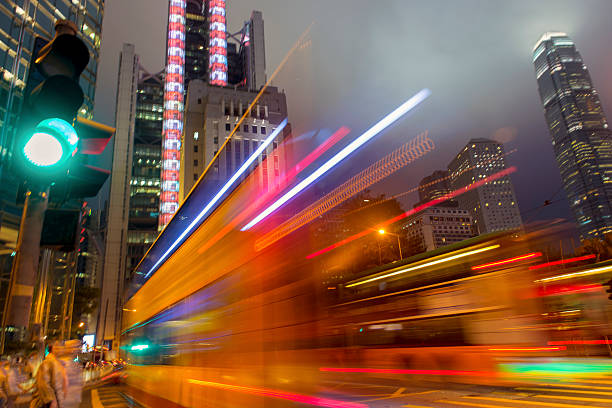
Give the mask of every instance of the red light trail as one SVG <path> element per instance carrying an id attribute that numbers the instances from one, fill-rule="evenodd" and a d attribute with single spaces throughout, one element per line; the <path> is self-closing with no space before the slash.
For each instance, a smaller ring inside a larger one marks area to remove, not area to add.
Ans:
<path id="1" fill-rule="evenodd" d="M 367 408 L 367 405 L 358 403 L 348 402 L 326 398 L 315 397 L 301 394 L 292 393 L 284 391 L 242 386 L 198 380 L 193 379 L 189 379 L 187 383 L 204 386 L 249 394 L 286 400 L 314 406 L 334 408 Z"/>
<path id="2" fill-rule="evenodd" d="M 562 265 L 575 262 L 592 259 L 596 258 L 596 256 L 592 254 L 591 254 L 589 255 L 588 255 L 577 257 L 556 261 L 530 266 L 529 269 L 532 270 L 543 268 L 550 266 Z"/>
<path id="3" fill-rule="evenodd" d="M 474 266 L 470 269 L 477 270 L 484 269 L 496 266 L 505 265 L 518 262 L 524 260 L 536 258 L 542 256 L 542 253 L 536 252 L 537 253 L 532 253 L 524 255 L 506 259 L 485 264 Z"/>
<path id="4" fill-rule="evenodd" d="M 476 182 L 462 188 L 456 190 L 439 198 L 423 204 L 414 208 L 395 217 L 378 224 L 381 228 L 385 227 L 426 209 L 453 198 L 491 182 L 508 175 L 516 171 L 516 167 L 513 166 L 493 174 Z M 363 237 L 373 232 L 371 229 L 367 229 L 311 254 L 306 257 L 307 259 L 311 259 L 325 253 Z"/>

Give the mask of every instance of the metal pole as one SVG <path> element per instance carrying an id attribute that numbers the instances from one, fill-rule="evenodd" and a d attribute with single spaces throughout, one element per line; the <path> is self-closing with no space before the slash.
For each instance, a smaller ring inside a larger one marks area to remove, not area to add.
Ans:
<path id="1" fill-rule="evenodd" d="M 7 308 L 6 319 L 3 324 L 4 332 L 7 326 L 12 326 L 22 331 L 23 336 L 29 325 L 34 289 L 37 280 L 40 251 L 40 242 L 45 212 L 48 204 L 48 189 L 42 192 L 27 192 L 20 227 L 16 251 L 16 256 L 13 266 L 12 275 Z"/>

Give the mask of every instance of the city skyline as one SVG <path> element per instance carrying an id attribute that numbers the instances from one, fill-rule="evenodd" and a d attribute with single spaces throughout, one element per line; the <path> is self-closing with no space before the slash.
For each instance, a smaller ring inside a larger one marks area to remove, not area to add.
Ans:
<path id="1" fill-rule="evenodd" d="M 319 109 L 311 130 L 341 124 L 358 130 L 366 119 L 374 119 L 403 95 L 422 85 L 431 87 L 434 94 L 425 110 L 414 115 L 409 126 L 393 129 L 387 137 L 395 142 L 406 134 L 428 128 L 438 147 L 432 158 L 407 175 L 402 173 L 405 188 L 417 186 L 421 178 L 437 168 L 435 162 L 451 156 L 471 138 L 484 137 L 507 141 L 506 151 L 518 150 L 507 158 L 509 163 L 517 165 L 518 171 L 513 179 L 521 209 L 536 218 L 571 217 L 565 197 L 553 196 L 561 183 L 533 76 L 530 48 L 543 32 L 558 29 L 567 32 L 578 42 L 595 82 L 601 84 L 599 89 L 604 109 L 612 103 L 612 86 L 605 79 L 612 61 L 601 49 L 609 29 L 601 17 L 612 5 L 594 1 L 592 8 L 559 7 L 554 10 L 546 7 L 548 2 L 536 5 L 521 2 L 505 5 L 497 12 L 486 6 L 473 12 L 463 11 L 464 20 L 479 24 L 481 31 L 459 30 L 461 22 L 450 19 L 454 6 L 445 11 L 439 7 L 401 6 L 396 2 L 386 10 L 369 10 L 370 18 L 362 33 L 354 31 L 346 18 L 334 18 L 345 3 L 329 5 L 329 14 L 316 15 L 314 6 L 295 4 L 298 18 L 290 23 L 278 15 L 286 15 L 289 6 L 273 7 L 269 0 L 256 4 L 240 1 L 227 2 L 229 31 L 237 31 L 252 8 L 261 9 L 266 20 L 267 65 L 273 70 L 303 30 L 314 20 L 312 32 L 313 59 L 335 69 L 323 70 L 321 66 L 313 66 L 313 77 L 318 79 L 310 96 Z M 131 33 L 137 46 L 142 51 L 144 65 L 153 70 L 163 64 L 164 50 L 154 49 L 153 40 L 157 34 L 163 42 L 164 33 L 155 33 Z M 288 83 L 292 73 L 283 71 L 273 83 L 286 90 L 294 128 L 302 129 L 309 109 L 291 109 L 300 88 Z M 163 25 L 166 18 L 167 2 L 158 0 L 146 17 L 149 21 L 156 16 Z M 130 9 L 110 1 L 107 5 L 108 21 L 118 18 L 115 7 L 122 7 L 123 18 L 138 18 Z M 373 94 L 385 101 L 378 110 L 370 110 L 363 94 Z M 403 75 L 406 58 L 400 50 L 409 46 L 410 54 L 423 64 L 411 64 L 407 75 Z M 112 48 L 112 36 L 127 35 L 121 28 L 110 33 L 108 42 L 103 42 L 103 54 Z M 98 119 L 104 122 L 109 103 L 101 102 Z M 376 65 L 382 74 L 375 76 L 368 66 L 377 63 L 377 58 L 385 63 Z M 408 43 L 393 40 L 416 36 L 423 40 Z M 347 64 L 354 65 L 356 58 L 366 62 L 348 71 Z M 431 120 L 436 111 L 444 112 L 443 120 Z M 552 198 L 553 205 L 536 210 L 543 202 Z M 384 19 L 390 20 L 382 29 L 374 23 Z M 106 64 L 117 56 L 106 54 Z M 531 190 L 534 184 L 542 187 L 534 194 Z M 448 35 L 457 32 L 453 41 L 447 41 Z M 396 14 L 404 16 L 409 25 L 401 24 L 402 18 Z M 357 16 L 363 16 L 365 11 L 354 10 Z M 426 28 L 415 16 L 431 25 Z M 106 78 L 108 73 L 102 66 L 101 75 Z M 359 90 L 350 87 L 356 82 L 360 84 Z M 459 48 L 465 56 L 457 60 Z M 491 14 L 500 22 L 488 21 Z M 460 100 L 467 94 L 471 95 L 467 101 Z M 339 35 L 330 35 L 333 27 Z M 377 48 L 371 43 L 379 40 Z M 107 95 L 107 102 L 115 97 Z M 419 200 L 415 195 L 410 202 Z M 350 111 L 354 119 L 347 116 Z"/>

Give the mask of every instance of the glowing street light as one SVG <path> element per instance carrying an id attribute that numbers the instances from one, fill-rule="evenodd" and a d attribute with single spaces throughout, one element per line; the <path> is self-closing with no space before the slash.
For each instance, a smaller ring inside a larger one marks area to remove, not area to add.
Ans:
<path id="1" fill-rule="evenodd" d="M 398 234 L 388 232 L 381 228 L 381 229 L 377 230 L 380 235 L 384 235 L 387 234 L 395 236 L 397 239 L 400 260 L 403 259 L 401 246 L 400 237 Z M 379 253 L 380 251 L 380 245 L 379 247 Z M 380 253 L 379 256 L 380 258 Z"/>

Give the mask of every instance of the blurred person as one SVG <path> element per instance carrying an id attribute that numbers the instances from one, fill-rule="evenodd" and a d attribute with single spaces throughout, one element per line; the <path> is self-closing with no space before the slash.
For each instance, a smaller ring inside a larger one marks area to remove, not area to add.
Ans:
<path id="1" fill-rule="evenodd" d="M 38 368 L 35 375 L 35 389 L 32 401 L 29 408 L 63 408 L 68 389 L 68 380 L 63 366 L 57 359 L 55 353 L 59 351 L 60 345 L 50 345 L 48 354 Z"/>
<path id="2" fill-rule="evenodd" d="M 81 364 L 75 360 L 78 353 L 81 348 L 81 342 L 78 340 L 68 340 L 65 343 L 61 351 L 57 354 L 58 360 L 62 365 L 65 371 L 67 380 L 67 395 L 61 408 L 75 408 L 80 407 L 83 384 L 83 372 Z"/>

